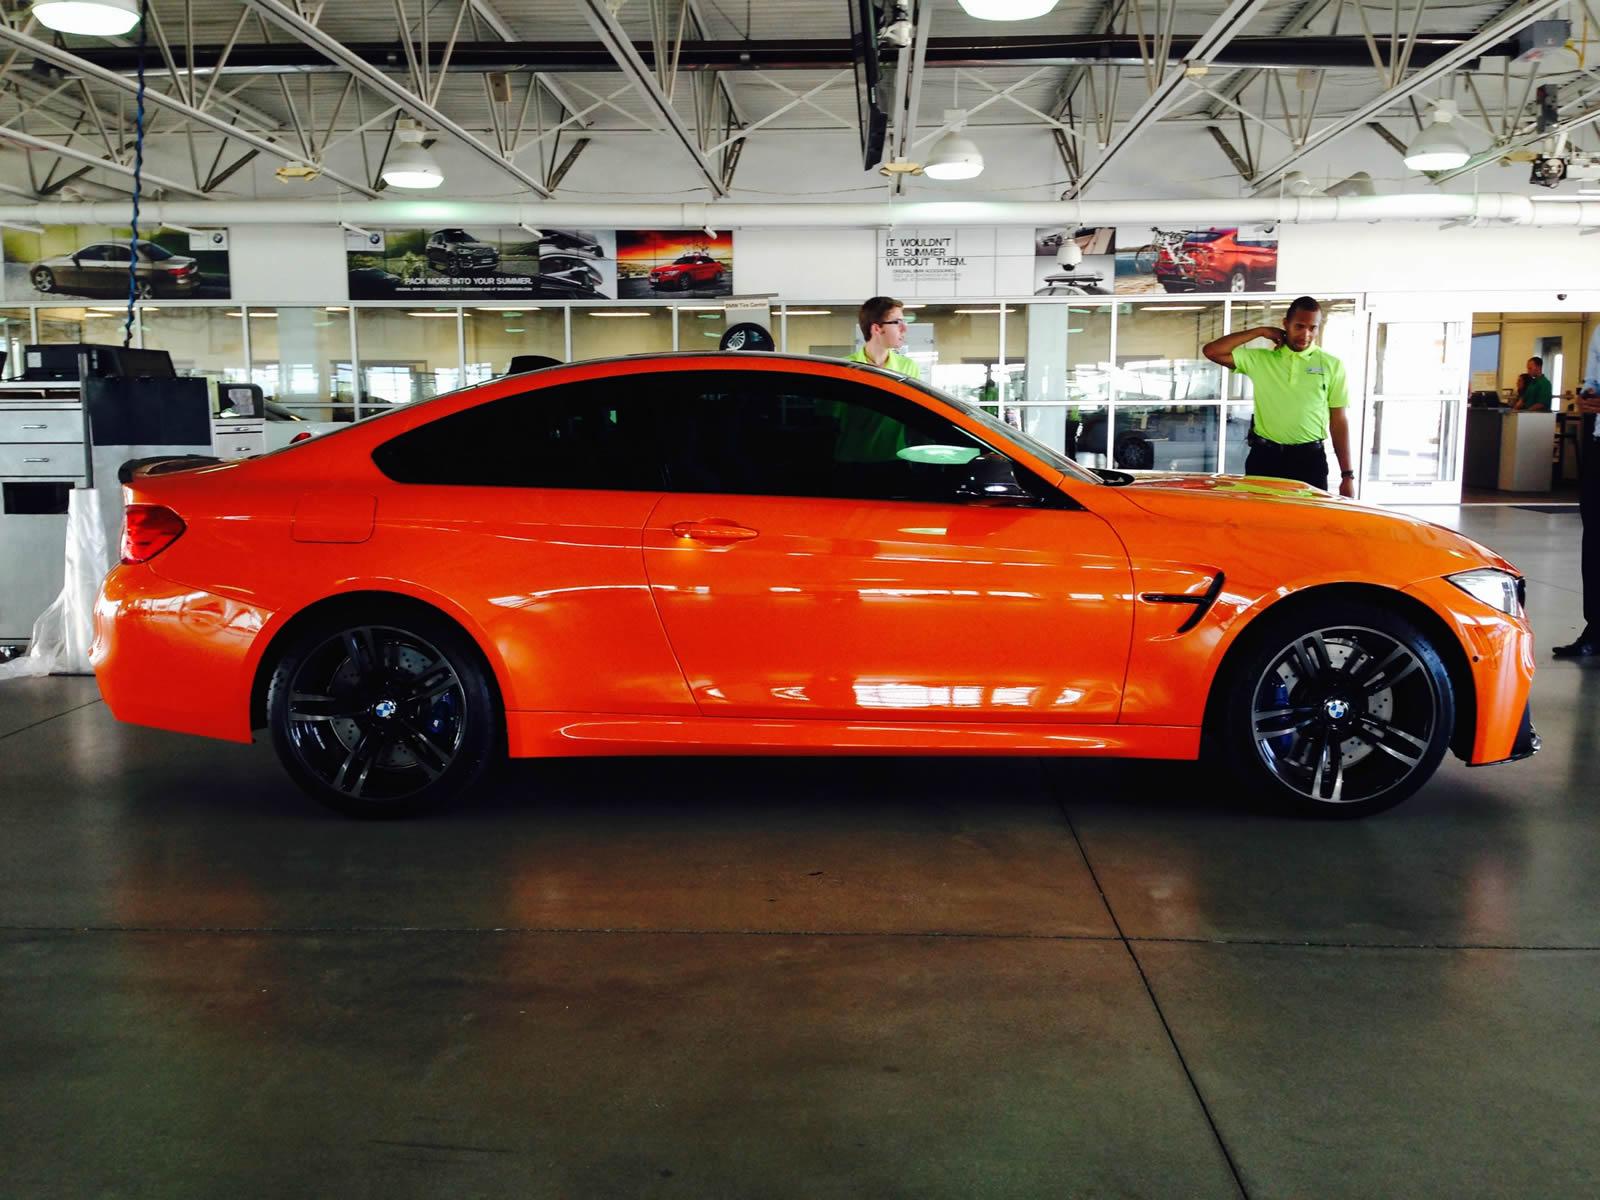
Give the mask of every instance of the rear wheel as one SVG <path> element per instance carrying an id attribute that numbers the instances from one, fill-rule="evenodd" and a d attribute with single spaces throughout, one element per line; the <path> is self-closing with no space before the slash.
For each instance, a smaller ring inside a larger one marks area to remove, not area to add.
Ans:
<path id="1" fill-rule="evenodd" d="M 1228 282 L 1228 290 L 1233 293 L 1242 293 L 1249 290 L 1249 281 L 1247 272 L 1242 268 L 1236 268 L 1230 275 Z"/>
<path id="2" fill-rule="evenodd" d="M 310 796 L 348 815 L 367 817 L 403 816 L 441 805 L 468 787 L 494 758 L 498 746 L 499 716 L 488 670 L 474 646 L 458 628 L 435 614 L 398 607 L 358 614 L 349 611 L 316 621 L 299 632 L 274 670 L 268 690 L 268 717 L 274 747 L 287 772 Z"/>
<path id="3" fill-rule="evenodd" d="M 1303 607 L 1274 621 L 1256 635 L 1230 677 L 1223 716 L 1223 747 L 1229 765 L 1248 788 L 1304 814 L 1341 818 L 1365 816 L 1392 807 L 1413 794 L 1432 776 L 1446 752 L 1454 723 L 1454 698 L 1448 672 L 1426 635 L 1403 617 L 1371 604 L 1325 602 Z"/>

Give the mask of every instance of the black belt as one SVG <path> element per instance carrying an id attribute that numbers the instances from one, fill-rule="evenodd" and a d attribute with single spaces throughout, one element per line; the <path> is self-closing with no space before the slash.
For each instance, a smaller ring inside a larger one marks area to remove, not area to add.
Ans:
<path id="1" fill-rule="evenodd" d="M 1260 435 L 1252 429 L 1247 435 L 1247 444 L 1254 448 L 1270 448 L 1280 450 L 1294 450 L 1306 447 L 1323 445 L 1325 440 L 1320 438 L 1313 441 L 1288 444 L 1275 442 Z"/>

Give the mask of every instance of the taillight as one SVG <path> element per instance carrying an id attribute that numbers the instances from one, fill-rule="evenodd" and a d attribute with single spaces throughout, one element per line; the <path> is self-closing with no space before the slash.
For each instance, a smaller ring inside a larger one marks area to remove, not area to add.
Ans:
<path id="1" fill-rule="evenodd" d="M 148 504 L 128 504 L 125 509 L 125 520 L 121 545 L 121 561 L 126 565 L 146 562 L 171 545 L 186 529 L 185 523 L 175 512 L 165 506 Z"/>

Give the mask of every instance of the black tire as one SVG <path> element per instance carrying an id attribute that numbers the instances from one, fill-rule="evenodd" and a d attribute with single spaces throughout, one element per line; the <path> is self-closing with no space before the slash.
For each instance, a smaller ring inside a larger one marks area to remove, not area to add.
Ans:
<path id="1" fill-rule="evenodd" d="M 275 751 L 291 778 L 313 798 L 347 815 L 374 818 L 411 815 L 441 806 L 468 788 L 499 755 L 501 716 L 489 669 L 477 648 L 457 626 L 427 609 L 396 604 L 334 611 L 299 628 L 270 676 L 267 700 L 268 722 Z"/>
<path id="2" fill-rule="evenodd" d="M 1449 673 L 1427 635 L 1405 618 L 1373 603 L 1324 601 L 1295 607 L 1279 617 L 1266 616 L 1230 668 L 1218 721 L 1223 759 L 1247 791 L 1296 813 L 1336 819 L 1363 817 L 1395 806 L 1418 790 L 1434 774 L 1448 747 L 1456 716 Z"/>
<path id="3" fill-rule="evenodd" d="M 1153 470 L 1155 456 L 1153 444 L 1145 438 L 1135 436 L 1123 438 L 1115 448 L 1114 460 L 1117 467 L 1132 470 Z"/>
<path id="4" fill-rule="evenodd" d="M 31 272 L 30 280 L 36 291 L 47 294 L 52 293 L 56 290 L 56 281 L 53 273 L 48 267 L 38 266 Z"/>

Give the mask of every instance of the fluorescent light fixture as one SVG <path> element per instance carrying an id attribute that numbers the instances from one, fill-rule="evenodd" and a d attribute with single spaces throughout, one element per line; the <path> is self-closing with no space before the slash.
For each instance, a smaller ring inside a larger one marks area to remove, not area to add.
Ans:
<path id="1" fill-rule="evenodd" d="M 1151 305 L 1145 304 L 1134 306 L 1134 311 L 1155 312 L 1175 312 L 1202 311 L 1206 306 L 1202 305 Z"/>
<path id="2" fill-rule="evenodd" d="M 325 306 L 324 311 L 332 313 L 341 313 L 348 312 L 349 310 L 348 306 Z"/>
<path id="3" fill-rule="evenodd" d="M 517 327 L 507 326 L 504 331 L 511 334 L 520 334 L 526 332 L 525 327 Z"/>
<path id="4" fill-rule="evenodd" d="M 382 180 L 390 186 L 405 189 L 430 189 L 439 187 L 443 181 L 442 169 L 423 144 L 424 132 L 419 126 L 400 126 L 396 134 L 399 143 L 388 156 L 382 171 Z"/>
<path id="5" fill-rule="evenodd" d="M 724 312 L 726 307 L 719 305 L 705 306 L 691 305 L 677 305 L 678 311 L 689 312 Z"/>
<path id="6" fill-rule="evenodd" d="M 792 317 L 817 316 L 832 316 L 832 310 L 819 310 L 787 309 L 786 315 Z"/>
<path id="7" fill-rule="evenodd" d="M 1034 19 L 1049 13 L 1055 8 L 1057 0 L 960 0 L 960 7 L 970 16 L 980 20 L 1001 21 L 1014 21 Z"/>
<path id="8" fill-rule="evenodd" d="M 962 180 L 977 177 L 984 169 L 983 156 L 974 143 L 964 135 L 965 111 L 953 109 L 945 111 L 945 123 L 952 127 L 934 143 L 923 173 L 930 178 L 941 180 Z"/>
<path id="9" fill-rule="evenodd" d="M 952 310 L 954 314 L 965 315 L 999 315 L 1002 310 L 998 308 L 957 308 Z M 1013 313 L 1018 310 L 1013 307 L 1008 307 L 1003 310 L 1007 313 Z"/>
<path id="10" fill-rule="evenodd" d="M 132 30 L 139 20 L 139 0 L 39 0 L 33 5 L 32 14 L 44 27 L 60 32 L 91 36 L 112 37 L 119 36 Z"/>
<path id="11" fill-rule="evenodd" d="M 449 319 L 455 319 L 456 312 L 419 311 L 408 311 L 406 315 L 413 317 L 424 318 Z"/>
<path id="12" fill-rule="evenodd" d="M 1453 124 L 1457 111 L 1454 100 L 1442 99 L 1435 102 L 1435 109 L 1429 122 L 1409 145 L 1404 156 L 1405 165 L 1414 171 L 1433 172 L 1451 170 L 1465 165 L 1471 157 L 1471 151 Z"/>
<path id="13" fill-rule="evenodd" d="M 633 311 L 592 311 L 587 314 L 592 317 L 609 318 L 640 318 L 653 316 L 651 312 Z"/>
<path id="14" fill-rule="evenodd" d="M 269 319 L 276 319 L 279 315 L 275 312 L 252 310 L 249 314 L 250 318 Z M 231 317 L 242 318 L 246 315 L 241 311 L 230 311 L 226 314 Z"/>
<path id="15" fill-rule="evenodd" d="M 537 306 L 475 306 L 474 311 L 485 312 L 497 312 L 512 316 L 519 316 L 527 312 L 538 312 L 543 310 Z"/>

